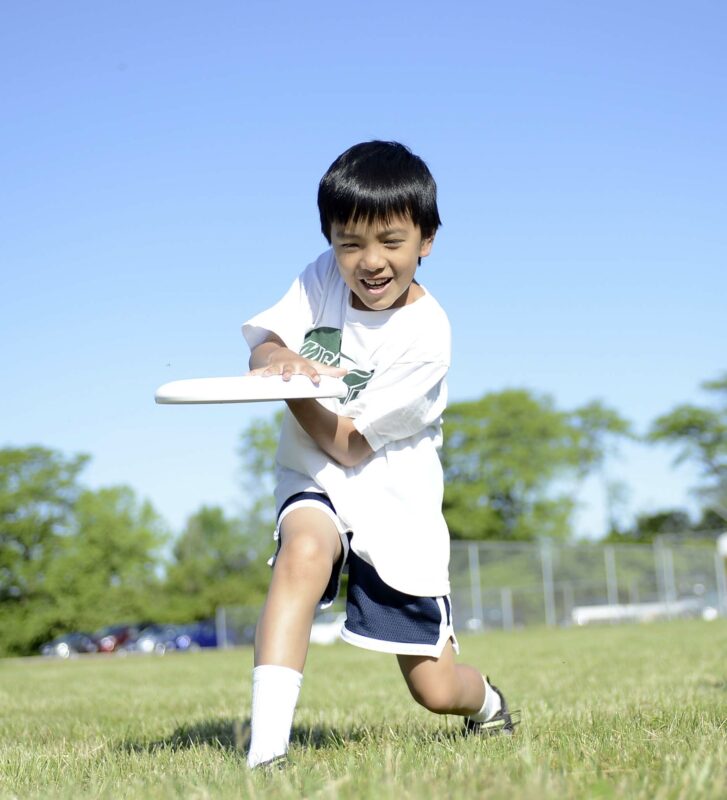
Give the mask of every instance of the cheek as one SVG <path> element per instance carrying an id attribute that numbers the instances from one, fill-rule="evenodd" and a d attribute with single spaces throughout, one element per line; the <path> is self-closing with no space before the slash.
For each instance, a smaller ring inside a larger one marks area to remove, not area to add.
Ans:
<path id="1" fill-rule="evenodd" d="M 353 270 L 339 263 L 339 272 L 342 278 L 347 285 L 351 286 L 355 284 L 354 274 Z"/>

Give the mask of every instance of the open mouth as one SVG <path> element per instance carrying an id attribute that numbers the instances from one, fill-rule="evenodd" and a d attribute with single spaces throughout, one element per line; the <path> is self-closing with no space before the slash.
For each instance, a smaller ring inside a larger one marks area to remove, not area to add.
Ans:
<path id="1" fill-rule="evenodd" d="M 383 292 L 392 280 L 391 278 L 387 277 L 388 278 L 366 279 L 361 279 L 360 281 L 368 292 L 374 294 L 378 294 Z"/>

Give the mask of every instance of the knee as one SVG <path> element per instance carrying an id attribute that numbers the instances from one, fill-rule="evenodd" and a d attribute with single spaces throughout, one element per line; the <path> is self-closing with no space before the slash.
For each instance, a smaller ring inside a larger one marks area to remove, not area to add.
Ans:
<path id="1" fill-rule="evenodd" d="M 456 704 L 453 694 L 447 686 L 439 685 L 431 685 L 417 686 L 409 683 L 409 689 L 414 700 L 428 710 L 437 714 L 446 714 L 451 712 L 455 708 Z"/>
<path id="2" fill-rule="evenodd" d="M 299 534 L 284 539 L 275 563 L 275 569 L 280 572 L 284 572 L 293 577 L 308 574 L 312 571 L 316 572 L 322 569 L 330 570 L 332 566 L 332 559 L 328 548 L 314 535 Z"/>

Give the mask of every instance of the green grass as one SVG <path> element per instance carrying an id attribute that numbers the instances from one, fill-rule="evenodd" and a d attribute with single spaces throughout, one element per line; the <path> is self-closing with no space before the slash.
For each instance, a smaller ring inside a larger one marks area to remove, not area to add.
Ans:
<path id="1" fill-rule="evenodd" d="M 523 709 L 523 722 L 515 738 L 461 738 L 458 718 L 429 715 L 410 700 L 393 658 L 342 645 L 312 648 L 298 708 L 289 763 L 285 770 L 249 773 L 239 748 L 240 726 L 249 716 L 251 655 L 249 649 L 162 657 L 89 658 L 58 662 L 35 659 L 0 662 L 0 797 L 37 798 L 357 798 L 393 799 L 420 798 L 727 798 L 727 621 L 563 630 L 535 629 L 462 638 L 463 660 L 480 666 L 506 691 L 512 706 Z"/>

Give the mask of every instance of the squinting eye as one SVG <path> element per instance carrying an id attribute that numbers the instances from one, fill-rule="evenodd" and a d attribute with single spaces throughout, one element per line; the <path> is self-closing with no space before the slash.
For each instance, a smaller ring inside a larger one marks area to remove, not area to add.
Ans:
<path id="1" fill-rule="evenodd" d="M 387 240 L 384 244 L 388 247 L 397 247 L 403 244 L 403 240 Z"/>

